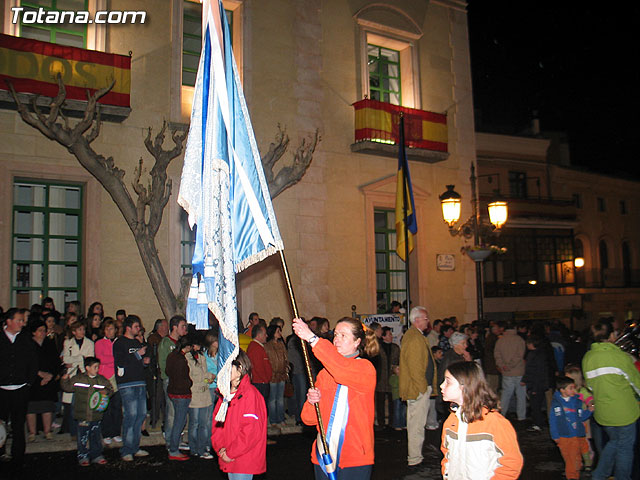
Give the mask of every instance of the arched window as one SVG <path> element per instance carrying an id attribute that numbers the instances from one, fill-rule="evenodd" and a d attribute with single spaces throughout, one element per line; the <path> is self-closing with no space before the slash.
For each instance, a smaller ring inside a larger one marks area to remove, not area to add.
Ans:
<path id="1" fill-rule="evenodd" d="M 629 286 L 632 280 L 631 276 L 631 254 L 629 245 L 626 241 L 622 243 L 622 254 L 623 276 L 624 286 Z"/>
<path id="2" fill-rule="evenodd" d="M 580 257 L 584 258 L 584 251 L 583 242 L 579 239 L 574 239 L 574 256 L 575 258 Z"/>
<path id="3" fill-rule="evenodd" d="M 601 240 L 599 244 L 600 269 L 600 278 L 602 286 L 605 286 L 605 278 L 606 276 L 605 271 L 609 268 L 608 251 L 606 243 L 604 240 Z"/>
<path id="4" fill-rule="evenodd" d="M 585 287 L 585 282 L 584 263 L 578 265 L 575 261 L 575 259 L 580 258 L 585 262 L 584 248 L 583 243 L 580 239 L 574 238 L 574 263 L 575 267 L 573 271 L 575 276 L 576 287 Z"/>
<path id="5" fill-rule="evenodd" d="M 382 102 L 413 108 L 421 108 L 417 43 L 424 34 L 419 25 L 425 14 L 418 8 L 412 8 L 407 12 L 387 2 L 392 5 L 376 4 L 368 5 L 360 9 L 354 16 L 358 25 L 359 35 L 360 75 L 361 79 L 360 94 Z"/>

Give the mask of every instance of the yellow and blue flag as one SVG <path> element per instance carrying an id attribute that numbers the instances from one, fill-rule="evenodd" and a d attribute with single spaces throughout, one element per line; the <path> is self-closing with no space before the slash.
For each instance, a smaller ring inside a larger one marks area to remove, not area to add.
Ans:
<path id="1" fill-rule="evenodd" d="M 414 242 L 413 237 L 417 232 L 417 225 L 412 187 L 408 162 L 406 155 L 404 125 L 404 118 L 400 115 L 399 141 L 398 146 L 399 153 L 398 158 L 397 185 L 395 210 L 396 232 L 396 253 L 402 260 L 406 262 L 406 247 L 405 242 L 408 242 L 408 251 L 410 254 L 414 247 Z M 405 229 L 405 211 L 406 213 L 407 223 Z"/>

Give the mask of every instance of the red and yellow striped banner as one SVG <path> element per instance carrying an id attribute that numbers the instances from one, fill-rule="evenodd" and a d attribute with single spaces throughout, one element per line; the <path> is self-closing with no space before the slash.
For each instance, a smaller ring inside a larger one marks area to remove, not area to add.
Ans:
<path id="1" fill-rule="evenodd" d="M 0 34 L 0 89 L 8 90 L 5 80 L 9 80 L 17 92 L 38 94 L 49 97 L 55 97 L 59 91 L 55 76 L 60 73 L 66 89 L 67 99 L 87 100 L 87 89 L 92 93 L 107 86 L 115 78 L 115 84 L 111 91 L 100 99 L 99 103 L 125 107 L 130 107 L 131 69 L 131 58 L 127 56 L 111 54 L 23 38 Z"/>
<path id="2" fill-rule="evenodd" d="M 446 152 L 448 148 L 447 118 L 445 114 L 441 114 L 404 107 L 369 99 L 364 99 L 353 104 L 355 111 L 355 142 L 370 141 L 392 144 L 397 144 L 399 140 L 399 114 L 404 112 L 405 132 L 405 145 L 410 148 L 418 148 Z"/>

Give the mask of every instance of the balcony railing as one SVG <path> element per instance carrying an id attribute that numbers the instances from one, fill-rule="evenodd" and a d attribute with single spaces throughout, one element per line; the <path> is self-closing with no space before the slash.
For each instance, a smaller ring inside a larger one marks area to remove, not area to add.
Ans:
<path id="1" fill-rule="evenodd" d="M 574 295 L 577 293 L 576 284 L 570 283 L 553 283 L 539 282 L 535 284 L 510 282 L 485 282 L 483 290 L 485 297 L 529 297 L 546 296 L 569 295 Z"/>
<path id="2" fill-rule="evenodd" d="M 640 270 L 634 269 L 624 270 L 626 269 L 576 269 L 576 283 L 579 288 L 640 288 Z"/>
<path id="3" fill-rule="evenodd" d="M 541 296 L 574 295 L 580 292 L 576 289 L 631 288 L 640 288 L 640 270 L 606 269 L 575 269 L 575 283 L 561 283 L 539 282 L 534 283 L 524 282 L 484 282 L 484 297 L 532 297 Z"/>
<path id="4" fill-rule="evenodd" d="M 577 211 L 573 199 L 530 196 L 526 198 L 503 195 L 499 195 L 508 202 L 509 210 L 509 217 L 512 219 L 546 219 L 565 222 L 575 222 L 577 215 Z M 495 194 L 481 194 L 480 199 L 481 207 L 486 211 L 485 205 L 491 202 L 495 199 Z"/>
<path id="5" fill-rule="evenodd" d="M 387 156 L 398 156 L 399 126 L 400 113 L 404 113 L 405 135 L 405 144 L 407 148 L 407 157 L 413 160 L 418 160 L 433 163 L 445 160 L 448 156 L 448 142 L 447 115 L 404 107 L 369 99 L 364 99 L 353 104 L 355 113 L 355 134 L 354 143 L 351 147 L 352 151 Z"/>
<path id="6" fill-rule="evenodd" d="M 33 96 L 40 96 L 37 102 L 45 111 L 51 102 L 47 97 L 55 97 L 58 93 L 58 86 L 56 76 L 60 75 L 66 91 L 65 113 L 72 116 L 83 115 L 87 100 L 87 91 L 93 93 L 115 81 L 111 90 L 98 101 L 101 105 L 101 115 L 103 119 L 114 121 L 123 121 L 130 114 L 131 57 L 127 56 L 88 50 L 29 39 L 0 34 L 0 51 L 2 59 L 0 63 L 0 108 L 16 109 L 16 107 L 6 82 L 10 82 L 18 94 L 20 100 L 29 102 Z"/>
<path id="7" fill-rule="evenodd" d="M 481 191 L 479 193 L 481 201 L 490 201 L 497 192 L 502 197 L 509 201 L 525 203 L 541 203 L 559 206 L 575 206 L 575 201 L 570 198 L 552 197 L 539 195 L 535 194 L 535 195 L 530 194 L 525 196 L 512 195 L 508 193 L 504 193 L 495 189 L 491 191 Z"/>

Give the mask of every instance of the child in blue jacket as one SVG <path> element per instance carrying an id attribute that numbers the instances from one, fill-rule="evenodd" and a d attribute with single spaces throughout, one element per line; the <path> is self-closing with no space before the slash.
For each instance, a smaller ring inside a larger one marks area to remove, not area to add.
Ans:
<path id="1" fill-rule="evenodd" d="M 576 387 L 574 380 L 564 375 L 556 379 L 557 390 L 554 394 L 551 405 L 551 410 L 549 417 L 550 432 L 553 439 L 558 445 L 565 463 L 565 472 L 567 480 L 579 480 L 582 466 L 582 456 L 589 451 L 583 422 L 591 416 L 593 409 L 593 405 L 585 411 L 583 403 L 577 394 Z"/>

